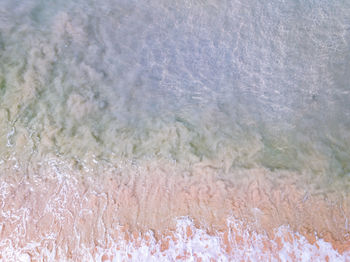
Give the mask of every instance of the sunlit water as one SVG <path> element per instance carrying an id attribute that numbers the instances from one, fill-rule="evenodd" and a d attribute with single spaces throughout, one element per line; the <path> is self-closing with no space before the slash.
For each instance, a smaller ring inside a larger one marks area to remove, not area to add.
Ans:
<path id="1" fill-rule="evenodd" d="M 85 254 L 84 260 L 140 260 L 207 259 L 226 260 L 248 258 L 259 260 L 272 258 L 307 260 L 311 258 L 345 260 L 350 246 L 349 219 L 350 211 L 350 1 L 227 1 L 205 0 L 169 1 L 79 0 L 73 1 L 1 0 L 0 8 L 0 260 L 27 260 L 33 257 L 49 260 L 66 259 L 80 260 L 79 254 Z M 127 238 L 115 238 L 111 232 L 127 226 L 123 234 L 171 230 L 177 234 L 176 241 L 162 249 L 160 238 L 152 235 L 148 243 L 138 244 Z M 244 242 L 224 241 L 223 232 L 235 235 L 228 228 L 245 222 Z M 271 236 L 271 232 L 290 232 L 294 240 L 281 243 Z M 191 237 L 182 232 L 188 225 L 193 227 Z M 313 241 L 304 237 L 315 234 L 317 238 Z M 264 238 L 270 245 L 267 250 L 262 243 Z"/>

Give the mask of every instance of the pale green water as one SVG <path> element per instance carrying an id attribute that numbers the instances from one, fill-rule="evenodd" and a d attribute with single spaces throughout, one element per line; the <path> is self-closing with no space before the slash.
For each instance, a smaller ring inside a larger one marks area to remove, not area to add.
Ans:
<path id="1" fill-rule="evenodd" d="M 115 261 L 130 258 L 143 261 L 175 260 L 179 254 L 191 253 L 191 258 L 215 259 L 215 261 L 281 259 L 345 261 L 349 256 L 344 247 L 349 241 L 350 182 L 350 1 L 340 1 L 181 0 L 147 1 L 125 0 L 24 0 L 1 0 L 0 5 L 0 261 L 58 260 L 99 261 L 108 250 Z M 147 229 L 152 243 L 138 246 L 120 237 L 121 226 L 130 226 L 130 235 Z M 152 232 L 173 228 L 179 242 L 169 244 L 169 249 L 164 251 Z M 228 254 L 219 239 L 224 234 L 211 229 L 225 225 L 232 250 Z M 275 233 L 285 237 L 281 248 Z M 314 237 L 316 242 L 311 242 L 303 237 Z M 271 244 L 271 249 L 265 248 L 266 241 Z M 237 244 L 237 236 L 245 241 Z"/>
<path id="2" fill-rule="evenodd" d="M 24 161 L 36 161 L 51 153 L 64 158 L 74 158 L 78 161 L 94 156 L 98 160 L 110 162 L 121 159 L 160 158 L 172 159 L 180 164 L 189 164 L 208 159 L 212 159 L 226 167 L 266 167 L 272 169 L 285 169 L 308 173 L 315 177 L 315 182 L 330 184 L 339 179 L 347 191 L 350 173 L 350 1 L 290 1 L 283 3 L 277 0 L 266 3 L 259 1 L 151 1 L 73 1 L 5 1 L 0 2 L 0 158 L 5 161 L 13 156 Z"/>

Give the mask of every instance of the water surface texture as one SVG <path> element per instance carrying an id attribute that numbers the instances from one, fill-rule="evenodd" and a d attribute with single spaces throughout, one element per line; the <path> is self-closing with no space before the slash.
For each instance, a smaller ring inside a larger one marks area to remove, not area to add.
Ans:
<path id="1" fill-rule="evenodd" d="M 79 254 L 87 253 L 85 260 L 152 259 L 214 259 L 224 261 L 249 255 L 251 259 L 280 258 L 303 260 L 310 258 L 345 260 L 350 248 L 349 214 L 350 207 L 350 1 L 258 1 L 177 0 L 171 1 L 77 0 L 73 1 L 1 0 L 0 5 L 0 232 L 0 260 L 28 260 L 40 257 L 49 260 L 66 259 L 79 260 Z M 170 235 L 164 229 L 179 234 L 171 244 L 163 240 Z M 246 236 L 238 245 L 232 232 Z M 152 232 L 152 243 L 146 243 L 145 232 Z M 293 236 L 284 242 L 275 238 L 289 234 Z M 198 246 L 197 251 L 181 250 L 186 246 Z M 126 235 L 121 238 L 114 237 L 112 232 L 119 231 Z M 252 245 L 260 252 L 250 253 Z M 213 245 L 213 250 L 206 250 L 205 245 Z M 237 229 L 241 222 L 244 232 Z M 137 234 L 144 246 L 137 242 Z"/>

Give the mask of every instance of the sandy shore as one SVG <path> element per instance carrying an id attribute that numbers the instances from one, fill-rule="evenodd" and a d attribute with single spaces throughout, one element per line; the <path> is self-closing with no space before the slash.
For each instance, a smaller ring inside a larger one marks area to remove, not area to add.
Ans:
<path id="1" fill-rule="evenodd" d="M 284 171 L 271 172 L 265 169 L 244 169 L 225 172 L 208 163 L 195 165 L 190 169 L 182 168 L 173 163 L 161 161 L 146 161 L 139 165 L 127 164 L 106 167 L 84 168 L 80 170 L 52 159 L 38 166 L 25 168 L 11 164 L 2 166 L 0 185 L 0 259 L 9 260 L 37 261 L 41 258 L 68 259 L 79 261 L 83 255 L 86 259 L 105 260 L 136 258 L 143 249 L 153 260 L 158 256 L 165 258 L 194 258 L 198 261 L 225 259 L 239 255 L 264 256 L 277 258 L 284 254 L 296 259 L 304 252 L 325 258 L 333 254 L 341 260 L 350 254 L 350 233 L 349 228 L 350 206 L 349 195 L 334 193 L 323 194 L 306 190 L 308 186 L 303 187 L 299 185 L 301 176 Z M 198 249 L 186 249 L 194 240 Z M 252 249 L 261 250 L 254 254 L 247 251 Z M 213 246 L 213 250 L 208 249 L 208 245 Z M 286 251 L 288 244 L 292 247 Z"/>

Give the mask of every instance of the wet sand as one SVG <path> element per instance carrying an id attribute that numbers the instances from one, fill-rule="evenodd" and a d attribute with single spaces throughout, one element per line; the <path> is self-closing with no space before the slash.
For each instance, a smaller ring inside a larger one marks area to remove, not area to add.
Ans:
<path id="1" fill-rule="evenodd" d="M 166 161 L 144 161 L 138 164 L 124 163 L 113 166 L 93 165 L 79 169 L 72 163 L 63 163 L 54 158 L 39 165 L 25 167 L 11 163 L 2 165 L 1 175 L 0 252 L 2 260 L 43 261 L 52 259 L 93 260 L 133 259 L 149 257 L 154 260 L 159 256 L 166 260 L 175 258 L 192 259 L 196 261 L 223 260 L 248 256 L 253 259 L 289 257 L 301 261 L 301 255 L 310 254 L 314 259 L 333 255 L 342 261 L 350 256 L 350 233 L 349 228 L 350 206 L 349 195 L 335 193 L 321 194 L 307 185 L 300 186 L 304 178 L 300 175 L 285 171 L 270 171 L 266 169 L 239 169 L 226 172 L 208 163 L 200 163 L 188 169 Z"/>
<path id="2" fill-rule="evenodd" d="M 349 14 L 350 1 L 284 1 L 232 1 L 133 1 L 113 0 L 95 1 L 77 0 L 73 1 L 3 0 L 0 4 L 0 261 L 172 261 L 181 259 L 192 261 L 294 261 L 350 261 L 350 93 L 348 89 L 350 62 Z"/>

